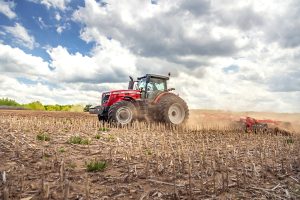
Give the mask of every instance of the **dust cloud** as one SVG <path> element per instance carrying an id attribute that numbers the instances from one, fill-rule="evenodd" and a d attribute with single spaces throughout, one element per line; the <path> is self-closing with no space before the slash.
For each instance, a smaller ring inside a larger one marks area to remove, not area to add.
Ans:
<path id="1" fill-rule="evenodd" d="M 275 125 L 279 128 L 296 133 L 300 133 L 300 113 L 283 113 L 261 112 L 236 112 L 217 110 L 190 110 L 190 116 L 188 122 L 188 126 L 192 127 L 207 128 L 229 128 L 234 126 L 235 122 L 239 121 L 241 117 L 242 119 L 248 116 L 257 119 L 268 119 L 276 121 L 280 121 L 278 125 Z"/>

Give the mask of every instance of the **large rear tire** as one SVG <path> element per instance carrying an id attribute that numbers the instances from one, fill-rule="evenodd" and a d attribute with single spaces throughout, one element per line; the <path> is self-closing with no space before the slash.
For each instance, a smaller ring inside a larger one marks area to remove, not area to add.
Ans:
<path id="1" fill-rule="evenodd" d="M 120 101 L 111 106 L 108 112 L 108 121 L 120 125 L 124 125 L 131 124 L 136 118 L 136 109 L 133 103 L 132 103 L 128 101 Z"/>
<path id="2" fill-rule="evenodd" d="M 158 120 L 169 124 L 178 125 L 184 124 L 188 119 L 189 115 L 189 110 L 187 105 L 185 101 L 175 94 L 170 93 L 161 97 L 161 98 L 158 103 L 157 108 L 158 116 Z"/>

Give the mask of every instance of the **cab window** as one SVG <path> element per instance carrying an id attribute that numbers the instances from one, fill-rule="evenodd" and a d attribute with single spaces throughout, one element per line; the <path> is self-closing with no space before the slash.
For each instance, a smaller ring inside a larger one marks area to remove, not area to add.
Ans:
<path id="1" fill-rule="evenodd" d="M 146 78 L 142 78 L 144 79 L 140 79 L 137 84 L 137 89 L 141 90 L 142 89 L 146 90 L 145 89 L 146 85 Z"/>
<path id="2" fill-rule="evenodd" d="M 158 90 L 161 91 L 165 91 L 167 89 L 166 86 L 166 80 L 155 78 L 151 78 L 148 84 L 149 86 L 150 84 L 151 89 L 154 91 Z"/>

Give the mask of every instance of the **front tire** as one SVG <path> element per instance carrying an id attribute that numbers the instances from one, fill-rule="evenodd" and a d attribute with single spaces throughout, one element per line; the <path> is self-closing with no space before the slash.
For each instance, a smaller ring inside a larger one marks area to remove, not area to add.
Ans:
<path id="1" fill-rule="evenodd" d="M 132 123 L 136 118 L 136 109 L 133 103 L 132 103 L 128 101 L 120 101 L 111 106 L 108 112 L 108 121 L 113 123 L 117 123 L 119 125 L 126 125 Z"/>

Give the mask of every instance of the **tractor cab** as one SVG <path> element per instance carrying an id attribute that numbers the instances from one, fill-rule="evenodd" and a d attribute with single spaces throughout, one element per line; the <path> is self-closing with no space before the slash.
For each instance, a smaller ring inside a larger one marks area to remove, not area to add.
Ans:
<path id="1" fill-rule="evenodd" d="M 141 92 L 141 98 L 143 99 L 147 99 L 152 100 L 161 93 L 165 91 L 168 91 L 167 86 L 167 80 L 169 80 L 169 77 L 165 76 L 150 74 L 146 74 L 145 76 L 137 78 L 137 81 L 132 81 L 134 80 L 130 77 L 131 80 L 130 80 L 128 89 L 133 89 L 140 90 Z"/>

